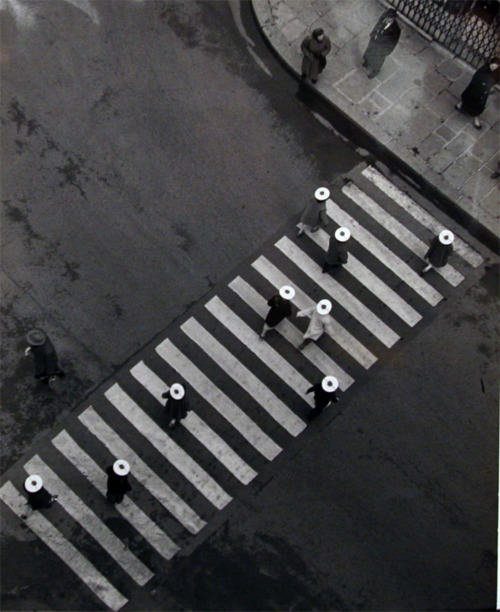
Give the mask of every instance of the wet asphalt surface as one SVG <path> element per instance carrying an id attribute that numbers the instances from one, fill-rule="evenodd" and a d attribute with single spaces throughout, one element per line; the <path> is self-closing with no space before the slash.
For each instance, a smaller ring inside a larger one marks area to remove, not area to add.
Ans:
<path id="1" fill-rule="evenodd" d="M 2 329 L 2 460 L 4 472 L 48 433 L 95 388 L 211 290 L 224 277 L 301 210 L 312 190 L 320 183 L 330 184 L 361 161 L 354 148 L 320 124 L 296 96 L 297 85 L 259 40 L 248 4 L 242 7 L 243 22 L 272 78 L 249 55 L 226 2 L 102 2 L 97 3 L 98 23 L 66 1 L 25 5 L 34 12 L 33 23 L 19 24 L 9 11 L 2 11 Z M 175 558 L 145 589 L 138 590 L 125 609 L 244 609 L 486 609 L 494 606 L 497 460 L 498 267 L 483 268 L 421 327 L 421 331 L 350 392 L 349 403 L 308 430 L 295 446 L 271 465 L 261 484 L 231 504 L 201 543 Z M 17 521 L 5 516 L 2 550 L 3 609 L 100 609 L 78 580 Z M 30 360 L 23 358 L 25 332 L 36 324 L 49 331 L 68 377 L 51 392 L 33 382 Z M 59 580 L 43 583 L 32 579 L 48 565 Z"/>

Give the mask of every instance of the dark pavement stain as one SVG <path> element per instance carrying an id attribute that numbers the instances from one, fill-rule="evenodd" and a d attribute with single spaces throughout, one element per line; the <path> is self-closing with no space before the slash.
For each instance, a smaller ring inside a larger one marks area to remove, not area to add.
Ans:
<path id="1" fill-rule="evenodd" d="M 499 289 L 500 267 L 498 263 L 493 264 L 485 266 L 486 273 L 480 280 L 481 286 L 485 288 L 489 297 L 494 299 L 499 297 L 500 294 Z"/>
<path id="2" fill-rule="evenodd" d="M 33 229 L 29 221 L 28 214 L 19 208 L 12 204 L 10 200 L 2 200 L 5 207 L 7 217 L 12 221 L 21 225 L 22 225 L 25 234 L 28 238 L 28 241 L 35 240 L 43 241 L 43 237 L 35 231 Z"/>
<path id="3" fill-rule="evenodd" d="M 16 124 L 18 134 L 24 126 L 26 129 L 27 136 L 30 136 L 34 131 L 35 133 L 40 126 L 39 123 L 34 119 L 27 119 L 25 110 L 16 99 L 13 99 L 9 106 L 8 115 L 11 120 Z"/>
<path id="4" fill-rule="evenodd" d="M 65 272 L 61 275 L 68 278 L 73 282 L 80 279 L 80 274 L 76 271 L 80 268 L 80 264 L 72 261 L 71 263 L 64 261 Z"/>
<path id="5" fill-rule="evenodd" d="M 63 167 L 56 167 L 56 170 L 64 177 L 64 181 L 60 183 L 61 188 L 62 187 L 68 184 L 73 186 L 78 189 L 81 195 L 86 199 L 86 194 L 81 186 L 78 181 L 79 177 L 82 173 L 80 165 L 76 163 L 70 156 Z"/>
<path id="6" fill-rule="evenodd" d="M 188 253 L 192 250 L 195 245 L 195 242 L 193 237 L 187 229 L 185 225 L 178 224 L 171 226 L 175 233 L 180 239 L 179 243 L 177 245 L 180 249 Z"/>
<path id="7" fill-rule="evenodd" d="M 200 41 L 200 34 L 199 21 L 195 19 L 190 15 L 183 11 L 182 5 L 184 0 L 178 2 L 170 2 L 163 8 L 159 14 L 159 18 L 168 24 L 175 34 L 189 47 L 195 47 L 199 45 Z"/>

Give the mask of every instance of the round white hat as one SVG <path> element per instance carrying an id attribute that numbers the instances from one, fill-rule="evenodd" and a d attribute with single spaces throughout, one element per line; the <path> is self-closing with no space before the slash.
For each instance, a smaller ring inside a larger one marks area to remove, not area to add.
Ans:
<path id="1" fill-rule="evenodd" d="M 322 315 L 326 315 L 330 312 L 332 307 L 332 303 L 327 299 L 322 299 L 317 303 L 316 308 L 317 312 Z"/>
<path id="2" fill-rule="evenodd" d="M 325 376 L 322 380 L 321 384 L 324 391 L 328 392 L 332 392 L 336 390 L 338 388 L 339 384 L 337 379 L 333 376 Z"/>
<path id="3" fill-rule="evenodd" d="M 351 235 L 351 233 L 349 229 L 345 227 L 339 227 L 335 232 L 335 236 L 336 240 L 340 242 L 344 242 L 348 241 Z"/>
<path id="4" fill-rule="evenodd" d="M 325 187 L 320 187 L 314 192 L 314 196 L 316 200 L 320 201 L 324 201 L 328 199 L 330 196 L 330 190 Z"/>
<path id="5" fill-rule="evenodd" d="M 183 398 L 185 394 L 184 386 L 179 383 L 173 383 L 170 387 L 170 394 L 172 398 L 178 400 Z"/>
<path id="6" fill-rule="evenodd" d="M 454 236 L 452 232 L 448 230 L 444 230 L 440 232 L 439 236 L 439 240 L 442 244 L 446 245 L 451 244 L 454 240 Z"/>
<path id="7" fill-rule="evenodd" d="M 291 300 L 293 299 L 295 295 L 295 291 L 293 287 L 286 285 L 285 285 L 280 288 L 279 293 L 282 298 L 287 300 Z"/>
<path id="8" fill-rule="evenodd" d="M 26 490 L 30 493 L 35 493 L 41 490 L 43 486 L 43 482 L 42 478 L 38 475 L 31 475 L 26 478 L 24 485 Z"/>
<path id="9" fill-rule="evenodd" d="M 114 473 L 120 476 L 126 476 L 130 471 L 130 466 L 128 462 L 124 460 L 120 459 L 115 461 L 113 465 L 113 469 Z"/>

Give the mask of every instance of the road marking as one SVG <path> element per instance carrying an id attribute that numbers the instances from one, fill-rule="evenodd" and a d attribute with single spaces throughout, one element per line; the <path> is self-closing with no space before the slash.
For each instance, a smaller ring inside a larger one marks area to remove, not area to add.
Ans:
<path id="1" fill-rule="evenodd" d="M 265 385 L 211 334 L 192 317 L 181 326 L 182 331 L 204 350 L 228 375 L 254 399 L 258 402 L 267 413 L 291 435 L 296 436 L 304 429 L 305 423 L 292 411 Z"/>
<path id="2" fill-rule="evenodd" d="M 273 348 L 260 340 L 259 335 L 252 329 L 239 317 L 217 296 L 215 296 L 205 304 L 206 309 L 229 330 L 271 370 L 299 395 L 303 396 L 311 384 Z M 310 405 L 314 405 L 314 400 L 309 397 L 304 397 L 304 401 Z M 301 428 L 295 435 L 297 435 L 307 426 L 303 421 Z"/>
<path id="3" fill-rule="evenodd" d="M 162 429 L 148 416 L 116 382 L 104 394 L 108 400 L 137 430 L 151 444 L 203 495 L 219 510 L 225 507 L 232 499 L 216 481 L 200 466 Z"/>
<path id="4" fill-rule="evenodd" d="M 142 586 L 150 580 L 153 574 L 124 544 L 98 517 L 39 456 L 35 456 L 23 465 L 28 474 L 36 473 L 41 476 L 50 492 L 58 495 L 58 502 L 64 509 L 122 568 L 136 583 Z"/>
<path id="5" fill-rule="evenodd" d="M 187 415 L 180 423 L 195 437 L 239 480 L 247 485 L 257 474 L 244 460 L 240 458 L 234 450 L 191 409 Z M 162 394 L 168 390 L 169 386 L 141 361 L 130 370 L 131 374 L 151 393 L 160 404 L 164 405 L 165 401 Z"/>
<path id="6" fill-rule="evenodd" d="M 353 384 L 354 379 L 348 374 L 314 343 L 310 343 L 303 349 L 302 353 L 315 367 L 325 375 L 333 375 L 338 379 L 340 389 L 344 391 Z M 264 319 L 269 309 L 266 299 L 260 295 L 257 291 L 239 276 L 229 283 L 229 287 L 249 306 Z M 302 341 L 303 333 L 286 318 L 280 324 L 273 328 L 277 332 L 295 347 Z M 273 332 L 268 332 L 269 335 Z"/>
<path id="7" fill-rule="evenodd" d="M 91 405 L 79 416 L 79 420 L 86 426 L 89 431 L 101 441 L 115 457 L 127 459 L 131 467 L 131 473 L 186 529 L 194 534 L 198 533 L 206 524 L 161 478 L 157 476 L 135 452 L 117 435 L 97 413 Z"/>
<path id="8" fill-rule="evenodd" d="M 115 510 L 125 518 L 160 555 L 168 561 L 180 550 L 178 546 L 126 495 L 121 503 L 115 505 Z M 56 437 L 52 439 L 52 443 L 93 485 L 105 498 L 106 490 L 107 474 L 95 462 L 76 442 L 64 429 Z"/>
<path id="9" fill-rule="evenodd" d="M 410 197 L 390 181 L 372 166 L 368 166 L 361 173 L 376 186 L 380 190 L 385 193 L 396 203 L 422 225 L 436 235 L 445 229 L 450 229 L 446 227 L 419 205 Z M 456 235 L 453 250 L 472 266 L 477 268 L 483 261 L 482 256 Z"/>
<path id="10" fill-rule="evenodd" d="M 377 298 L 385 304 L 406 323 L 412 327 L 423 318 L 421 315 L 369 269 L 363 264 L 349 251 L 347 264 L 343 264 L 343 268 L 349 272 L 357 280 L 370 290 Z M 314 233 L 307 233 L 308 237 L 324 250 L 327 251 L 329 246 L 330 235 L 321 229 Z"/>
<path id="11" fill-rule="evenodd" d="M 117 611 L 129 601 L 65 538 L 63 534 L 48 521 L 39 511 L 31 512 L 26 505 L 26 499 L 20 494 L 9 480 L 0 488 L 0 498 L 19 518 L 23 520 L 34 533 L 64 562 L 101 601 L 112 610 Z"/>
<path id="12" fill-rule="evenodd" d="M 342 188 L 342 192 L 379 223 L 383 227 L 401 242 L 407 248 L 423 260 L 426 253 L 429 247 L 402 224 L 391 215 L 369 196 L 353 183 L 350 183 Z M 450 263 L 440 268 L 435 268 L 436 272 L 454 287 L 458 286 L 464 279 L 463 275 L 452 267 Z"/>
<path id="13" fill-rule="evenodd" d="M 198 393 L 202 397 L 222 416 L 257 450 L 268 460 L 272 460 L 283 450 L 227 396 L 180 351 L 170 340 L 166 339 L 156 347 L 157 353 L 179 373 Z"/>
<path id="14" fill-rule="evenodd" d="M 288 238 L 285 236 L 274 244 L 283 253 L 300 269 L 306 274 L 335 301 L 350 314 L 388 348 L 392 347 L 400 337 L 396 333 L 333 277 L 322 273 L 321 267 Z"/>
<path id="15" fill-rule="evenodd" d="M 441 300 L 443 296 L 429 284 L 414 270 L 398 257 L 379 240 L 350 215 L 341 209 L 339 205 L 330 199 L 327 202 L 327 215 L 339 225 L 349 227 L 353 237 L 373 255 L 431 305 L 436 306 Z"/>
<path id="16" fill-rule="evenodd" d="M 345 351 L 366 369 L 372 366 L 378 358 L 373 354 L 332 317 L 330 317 L 331 323 L 334 330 L 334 335 L 330 335 L 327 329 L 326 333 Z M 278 289 L 283 285 L 293 285 L 296 290 L 296 295 L 293 302 L 302 310 L 315 306 L 315 302 L 268 260 L 263 255 L 251 264 L 264 278 Z"/>

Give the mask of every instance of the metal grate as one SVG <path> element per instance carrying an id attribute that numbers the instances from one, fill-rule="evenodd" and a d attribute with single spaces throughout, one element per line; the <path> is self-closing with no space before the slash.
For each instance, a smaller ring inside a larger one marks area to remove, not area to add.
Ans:
<path id="1" fill-rule="evenodd" d="M 411 21 L 419 28 L 448 49 L 455 55 L 469 63 L 474 67 L 478 67 L 494 56 L 500 55 L 499 33 L 500 29 L 500 0 L 387 0 L 388 3 Z"/>

